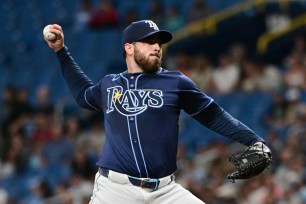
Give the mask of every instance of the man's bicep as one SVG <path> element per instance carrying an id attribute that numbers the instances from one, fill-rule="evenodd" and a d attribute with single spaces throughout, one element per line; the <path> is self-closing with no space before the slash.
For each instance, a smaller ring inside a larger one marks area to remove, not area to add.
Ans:
<path id="1" fill-rule="evenodd" d="M 190 115 L 192 115 L 196 114 L 200 111 L 207 107 L 207 106 L 213 102 L 213 99 L 202 92 L 199 89 L 192 80 L 185 76 L 181 76 L 179 84 L 180 96 L 180 106 L 184 111 Z"/>

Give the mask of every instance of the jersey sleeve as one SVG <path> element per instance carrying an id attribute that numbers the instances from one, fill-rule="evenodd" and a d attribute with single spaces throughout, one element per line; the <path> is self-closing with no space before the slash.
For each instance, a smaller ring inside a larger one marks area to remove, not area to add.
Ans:
<path id="1" fill-rule="evenodd" d="M 88 78 L 72 57 L 68 50 L 66 46 L 56 53 L 60 64 L 63 76 L 68 85 L 69 89 L 78 104 L 82 107 L 92 110 L 102 110 L 101 104 L 101 87 L 102 81 L 96 85 L 93 85 L 92 81 Z"/>
<path id="2" fill-rule="evenodd" d="M 191 79 L 181 74 L 179 83 L 180 97 L 180 105 L 186 113 L 190 115 L 196 120 L 211 130 L 221 135 L 245 145 L 250 145 L 256 142 L 265 142 L 262 138 L 255 133 L 248 127 L 238 120 L 233 117 L 213 101 L 213 99 L 202 92 L 198 88 Z"/>
<path id="3" fill-rule="evenodd" d="M 192 116 L 196 114 L 207 107 L 213 102 L 213 99 L 202 92 L 199 89 L 193 81 L 186 76 L 182 74 L 181 73 L 179 80 L 178 86 L 179 92 L 179 103 L 181 108 L 187 113 Z"/>
<path id="4" fill-rule="evenodd" d="M 249 146 L 257 142 L 265 142 L 263 138 L 258 135 L 252 130 L 240 121 L 236 119 L 214 102 L 208 106 L 208 107 L 196 114 L 191 117 L 196 120 L 208 128 L 213 131 L 234 141 L 236 141 L 242 144 Z"/>
<path id="5" fill-rule="evenodd" d="M 90 107 L 89 109 L 100 111 L 102 111 L 102 95 L 101 93 L 102 79 L 99 83 L 86 89 L 84 93 L 84 100 L 89 107 Z"/>

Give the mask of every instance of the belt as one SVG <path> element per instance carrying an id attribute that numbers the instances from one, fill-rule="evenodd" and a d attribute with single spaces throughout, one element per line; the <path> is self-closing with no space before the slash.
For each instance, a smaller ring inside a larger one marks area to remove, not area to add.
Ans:
<path id="1" fill-rule="evenodd" d="M 146 190 L 154 191 L 167 185 L 173 181 L 174 179 L 174 175 L 167 176 L 159 179 L 145 178 L 140 178 L 134 177 L 124 174 L 120 173 L 107 169 L 99 167 L 99 173 L 103 176 L 115 182 L 123 184 L 128 182 L 135 186 L 142 188 Z"/>

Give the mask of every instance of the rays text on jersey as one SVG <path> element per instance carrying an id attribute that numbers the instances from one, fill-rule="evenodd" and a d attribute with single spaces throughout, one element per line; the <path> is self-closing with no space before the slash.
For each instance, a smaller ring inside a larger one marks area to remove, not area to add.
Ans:
<path id="1" fill-rule="evenodd" d="M 137 89 L 125 90 L 120 86 L 114 86 L 116 87 L 111 87 L 107 89 L 108 95 L 108 101 L 106 114 L 116 110 L 121 114 L 127 116 L 134 116 L 139 114 L 145 111 L 149 107 L 156 108 L 160 108 L 163 104 L 163 97 L 162 99 L 163 94 L 161 90 L 153 89 Z"/>

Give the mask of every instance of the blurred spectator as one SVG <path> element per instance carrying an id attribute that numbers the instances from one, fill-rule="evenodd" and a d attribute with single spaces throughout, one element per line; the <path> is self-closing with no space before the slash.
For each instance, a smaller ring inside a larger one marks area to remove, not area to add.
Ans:
<path id="1" fill-rule="evenodd" d="M 53 196 L 43 200 L 44 203 L 49 204 L 57 203 L 70 204 L 86 204 L 90 202 L 90 198 L 92 194 L 92 190 L 90 190 L 94 187 L 92 185 L 92 181 L 87 180 L 83 178 L 79 175 L 75 174 L 71 176 L 70 181 L 68 184 L 62 184 L 58 186 L 57 187 Z"/>
<path id="2" fill-rule="evenodd" d="M 300 134 L 305 131 L 304 125 L 305 123 L 306 108 L 306 104 L 300 100 L 301 94 L 299 90 L 295 89 L 290 89 L 285 91 L 285 93 L 279 92 L 274 94 L 272 103 L 265 114 L 264 119 L 265 123 L 270 130 L 274 131 L 278 130 L 279 131 L 290 130 Z"/>
<path id="3" fill-rule="evenodd" d="M 279 68 L 273 65 L 266 65 L 262 62 L 258 61 L 259 75 L 258 84 L 258 88 L 260 91 L 272 93 L 278 91 L 282 89 L 283 87 L 282 73 L 281 73 Z"/>
<path id="4" fill-rule="evenodd" d="M 167 64 L 167 69 L 172 70 L 178 70 L 180 71 L 184 74 L 188 76 L 190 76 L 191 72 L 192 63 L 190 58 L 185 52 L 181 51 L 174 55 L 172 59 L 168 59 Z"/>
<path id="5" fill-rule="evenodd" d="M 38 113 L 44 114 L 47 116 L 52 116 L 52 115 L 54 112 L 54 106 L 50 100 L 49 89 L 50 88 L 46 85 L 40 85 L 36 90 L 36 97 L 35 112 Z"/>
<path id="6" fill-rule="evenodd" d="M 231 45 L 228 52 L 228 55 L 230 59 L 231 63 L 232 63 L 237 66 L 240 67 L 243 61 L 247 58 L 247 53 L 248 55 L 246 48 L 243 44 L 239 43 L 235 43 Z"/>
<path id="7" fill-rule="evenodd" d="M 236 65 L 232 63 L 231 62 L 229 56 L 225 54 L 223 54 L 218 57 L 218 67 L 214 69 L 212 77 L 212 85 L 213 91 L 224 94 L 233 92 L 233 91 L 237 90 L 238 86 L 239 79 L 240 73 L 240 68 Z"/>
<path id="8" fill-rule="evenodd" d="M 163 21 L 165 17 L 165 10 L 164 6 L 160 0 L 156 0 L 152 1 L 149 1 L 149 9 L 147 18 L 150 20 L 151 20 L 157 24 L 158 25 L 162 25 Z"/>
<path id="9" fill-rule="evenodd" d="M 24 173 L 25 170 L 27 170 L 29 157 L 30 150 L 28 146 L 28 143 L 27 138 L 25 138 L 23 130 L 21 126 L 16 125 L 16 127 L 10 128 L 10 145 L 9 149 L 12 149 L 16 154 L 15 165 L 16 169 L 16 173 Z M 23 122 L 19 123 L 22 124 L 22 123 Z"/>
<path id="10" fill-rule="evenodd" d="M 80 147 L 76 149 L 76 150 L 73 157 L 71 166 L 72 172 L 75 176 L 81 177 L 85 179 L 92 180 L 93 180 L 97 171 L 97 169 L 95 165 L 95 162 L 92 162 L 90 156 L 87 154 L 85 149 Z"/>
<path id="11" fill-rule="evenodd" d="M 53 166 L 56 165 L 63 165 L 67 166 L 71 164 L 72 159 L 74 150 L 73 144 L 65 136 L 64 137 L 62 124 L 53 123 L 51 127 L 51 137 L 49 141 L 48 141 L 44 144 L 42 149 L 43 157 L 47 165 Z"/>
<path id="12" fill-rule="evenodd" d="M 288 128 L 286 133 L 289 135 L 293 135 L 299 137 L 301 142 L 306 142 L 306 136 L 305 138 L 306 132 L 306 103 L 301 102 L 297 104 L 296 103 L 292 111 L 293 111 L 292 123 Z"/>
<path id="13" fill-rule="evenodd" d="M 86 150 L 86 154 L 94 158 L 97 158 L 101 151 L 101 148 L 103 148 L 105 140 L 105 134 L 102 122 L 101 123 L 102 119 L 101 114 L 97 113 L 92 115 L 89 119 L 90 123 L 90 127 L 88 131 L 84 131 L 78 139 L 77 142 L 77 146 L 78 148 L 82 148 Z"/>
<path id="14" fill-rule="evenodd" d="M 211 89 L 211 81 L 213 70 L 212 65 L 210 59 L 206 56 L 202 54 L 195 56 L 193 60 L 193 65 L 190 72 L 191 72 L 190 77 L 196 84 L 200 89 L 201 90 L 205 92 L 209 92 Z"/>
<path id="15" fill-rule="evenodd" d="M 80 128 L 81 128 L 80 125 L 78 118 L 74 117 L 70 117 L 66 119 L 64 123 L 63 132 L 66 138 L 72 142 L 70 143 L 74 143 L 79 137 L 81 133 Z"/>
<path id="16" fill-rule="evenodd" d="M 2 124 L 1 125 L 1 129 L 2 135 L 8 134 L 7 133 L 7 128 L 10 123 L 16 119 L 17 115 L 16 93 L 16 89 L 12 86 L 8 85 L 6 85 L 3 90 L 2 97 L 3 104 L 1 108 L 1 120 Z"/>
<path id="17" fill-rule="evenodd" d="M 240 201 L 237 203 L 246 204 L 258 204 L 256 203 L 269 204 L 276 203 L 278 202 L 282 195 L 282 191 L 280 187 L 278 186 L 273 178 L 270 174 L 266 173 L 262 174 L 257 177 L 244 181 L 246 182 L 241 185 L 241 190 L 247 194 L 241 195 L 240 193 Z"/>
<path id="18" fill-rule="evenodd" d="M 16 91 L 15 88 L 9 85 L 6 85 L 3 90 L 2 97 L 2 105 L 0 108 L 1 120 L 0 118 L 1 123 L 0 142 L 0 158 L 3 158 L 3 156 L 7 147 L 9 142 L 8 129 L 10 125 L 17 117 L 16 95 Z"/>
<path id="19" fill-rule="evenodd" d="M 89 20 L 89 24 L 90 28 L 95 29 L 108 28 L 113 27 L 117 27 L 119 24 L 119 15 L 117 9 L 114 4 L 112 0 L 100 0 L 100 2 L 96 10 L 93 11 L 91 15 Z"/>
<path id="20" fill-rule="evenodd" d="M 294 44 L 291 51 L 292 53 L 292 55 L 303 56 L 304 56 L 304 65 L 306 62 L 305 63 L 306 58 L 305 60 L 306 48 L 306 38 L 305 34 L 299 34 L 295 36 L 294 37 Z"/>
<path id="21" fill-rule="evenodd" d="M 282 190 L 284 193 L 280 200 L 280 203 L 302 203 L 301 200 L 301 196 L 297 194 L 297 192 L 303 179 L 304 165 L 305 163 L 303 153 L 299 150 L 301 149 L 301 145 L 297 137 L 288 137 L 286 142 L 288 142 L 286 147 L 280 152 L 282 163 L 277 169 L 275 173 L 275 180 L 277 184 Z M 298 199 L 300 202 L 296 202 Z"/>
<path id="22" fill-rule="evenodd" d="M 88 26 L 89 21 L 91 12 L 92 12 L 92 7 L 91 0 L 81 0 L 80 4 L 80 8 L 79 9 L 76 13 L 74 24 L 74 30 L 77 32 L 81 32 L 87 28 Z"/>
<path id="23" fill-rule="evenodd" d="M 0 188 L 0 203 L 7 204 L 8 202 L 8 196 L 9 198 L 8 194 L 4 189 Z"/>
<path id="24" fill-rule="evenodd" d="M 286 124 L 286 114 L 288 106 L 288 103 L 285 98 L 283 93 L 281 92 L 275 92 L 272 96 L 272 102 L 270 106 L 268 107 L 267 111 L 264 116 L 264 120 L 266 125 L 267 125 L 268 129 L 273 130 L 278 130 L 284 128 L 284 127 Z"/>
<path id="25" fill-rule="evenodd" d="M 303 115 L 305 112 L 305 101 L 304 103 L 301 99 L 301 92 L 299 89 L 295 89 L 294 88 L 286 90 L 285 95 L 286 99 L 288 104 L 286 112 L 286 122 L 288 125 L 292 125 L 296 124 L 296 120 L 299 119 L 298 117 Z"/>
<path id="26" fill-rule="evenodd" d="M 68 190 L 69 186 L 61 183 L 61 184 L 58 185 L 54 191 L 53 195 L 48 197 L 43 200 L 43 203 L 50 204 L 56 203 L 71 204 L 73 203 L 73 199 L 71 194 Z"/>
<path id="27" fill-rule="evenodd" d="M 88 180 L 78 174 L 74 174 L 71 179 L 71 184 L 68 189 L 68 191 L 71 195 L 71 199 L 73 204 L 86 204 L 90 202 L 90 197 L 91 199 L 93 186 L 92 180 Z"/>
<path id="28" fill-rule="evenodd" d="M 27 152 L 23 142 L 22 139 L 21 131 L 16 131 L 18 132 L 11 133 L 10 136 L 10 141 L 4 155 L 3 163 L 1 164 L 0 162 L 0 178 L 6 178 L 11 177 L 17 174 L 23 173 L 26 168 L 27 168 L 28 156 L 28 152 Z"/>
<path id="29" fill-rule="evenodd" d="M 240 88 L 243 91 L 249 92 L 260 91 L 272 93 L 273 92 L 281 90 L 283 86 L 282 81 L 282 77 L 281 73 L 277 67 L 270 65 L 267 66 L 262 62 L 260 60 L 246 59 L 241 64 Z"/>
<path id="30" fill-rule="evenodd" d="M 247 92 L 251 92 L 258 91 L 259 87 L 260 72 L 258 62 L 251 59 L 247 59 L 246 61 L 245 59 L 241 66 L 240 87 L 241 90 Z"/>
<path id="31" fill-rule="evenodd" d="M 288 28 L 291 22 L 291 20 L 289 14 L 286 12 L 272 12 L 274 13 L 269 13 L 266 17 L 266 27 L 269 32 L 278 32 L 283 31 L 283 30 Z"/>
<path id="32" fill-rule="evenodd" d="M 47 142 L 51 139 L 52 135 L 51 125 L 50 127 L 49 123 L 50 125 L 53 121 L 49 116 L 43 113 L 37 113 L 34 118 L 34 127 L 33 134 L 31 137 L 31 141 L 32 145 L 36 145 L 36 143 L 41 144 L 43 144 Z"/>
<path id="33" fill-rule="evenodd" d="M 284 79 L 285 85 L 289 88 L 297 88 L 306 90 L 306 73 L 305 60 L 305 56 L 297 54 L 298 53 L 291 53 L 293 54 L 289 55 L 285 62 L 286 64 L 284 72 Z"/>
<path id="34" fill-rule="evenodd" d="M 277 185 L 276 181 L 272 174 L 265 174 L 264 180 L 262 182 L 266 183 L 265 184 L 266 190 L 267 188 L 267 193 L 264 199 L 263 198 L 263 203 L 267 204 L 271 204 L 276 203 L 282 198 L 283 194 L 281 187 Z"/>
<path id="35" fill-rule="evenodd" d="M 211 8 L 209 6 L 206 1 L 207 0 L 193 0 L 191 7 L 188 11 L 187 15 L 186 20 L 187 23 L 191 23 L 195 21 L 199 20 L 211 14 L 212 12 Z"/>
<path id="36" fill-rule="evenodd" d="M 174 31 L 178 30 L 180 28 L 185 24 L 183 16 L 180 13 L 179 9 L 177 5 L 171 5 L 169 6 L 171 7 L 167 8 L 165 17 L 163 18 L 162 25 L 163 28 L 173 32 Z"/>
<path id="37" fill-rule="evenodd" d="M 27 197 L 20 203 L 23 204 L 31 203 L 36 204 L 43 204 L 45 199 L 53 195 L 52 189 L 50 189 L 50 187 L 46 181 L 42 180 L 37 180 L 33 185 L 31 190 L 32 192 L 32 194 L 27 195 Z"/>
<path id="38" fill-rule="evenodd" d="M 34 143 L 30 145 L 30 149 L 29 164 L 29 170 L 30 172 L 34 172 L 38 173 L 43 170 L 43 169 L 45 166 L 45 162 L 43 156 L 43 145 L 40 143 Z"/>
<path id="39" fill-rule="evenodd" d="M 16 172 L 15 167 L 15 163 L 16 155 L 17 153 L 15 149 L 11 149 L 9 148 L 5 153 L 5 155 L 3 155 L 3 159 L 0 164 L 0 179 L 3 179 L 12 177 L 15 173 Z"/>
<path id="40" fill-rule="evenodd" d="M 33 110 L 33 108 L 29 101 L 28 96 L 28 90 L 25 88 L 20 88 L 16 90 L 16 104 L 18 115 L 24 115 L 28 116 L 28 115 L 32 114 Z"/>

